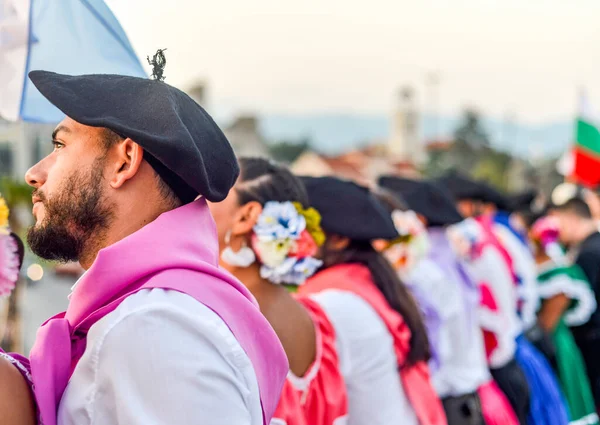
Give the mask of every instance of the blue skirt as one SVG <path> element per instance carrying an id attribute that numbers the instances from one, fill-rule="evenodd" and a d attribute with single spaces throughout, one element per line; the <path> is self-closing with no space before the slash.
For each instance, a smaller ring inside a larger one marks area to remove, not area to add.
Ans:
<path id="1" fill-rule="evenodd" d="M 569 417 L 565 398 L 560 389 L 559 382 L 550 365 L 544 356 L 522 335 L 517 338 L 517 348 L 515 359 L 524 372 L 530 388 L 530 410 L 528 418 L 528 425 L 569 425 Z"/>

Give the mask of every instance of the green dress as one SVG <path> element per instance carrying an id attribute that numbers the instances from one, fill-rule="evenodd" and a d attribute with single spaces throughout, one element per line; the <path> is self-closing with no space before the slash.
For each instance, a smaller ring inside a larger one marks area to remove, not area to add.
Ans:
<path id="1" fill-rule="evenodd" d="M 584 274 L 576 265 L 566 266 L 552 266 L 548 267 L 538 275 L 539 288 L 539 294 L 542 300 L 551 298 L 559 294 L 564 294 L 571 299 L 571 304 L 552 333 L 556 351 L 557 373 L 569 407 L 570 419 L 570 425 L 594 425 L 600 423 L 595 409 L 595 405 L 583 359 L 568 326 L 575 326 L 585 323 L 596 308 L 596 301 Z"/>

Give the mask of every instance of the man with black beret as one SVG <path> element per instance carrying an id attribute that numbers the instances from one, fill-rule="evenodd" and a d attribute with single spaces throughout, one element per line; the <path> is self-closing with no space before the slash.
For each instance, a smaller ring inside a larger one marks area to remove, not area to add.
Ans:
<path id="1" fill-rule="evenodd" d="M 49 320 L 40 328 L 30 357 L 35 399 L 44 425 L 99 424 L 268 424 L 289 367 L 277 337 L 242 284 L 218 267 L 218 245 L 214 223 L 205 202 L 223 200 L 238 177 L 238 163 L 226 138 L 210 116 L 186 94 L 160 81 L 113 75 L 70 76 L 35 70 L 29 77 L 43 95 L 67 115 L 52 134 L 53 151 L 28 171 L 25 178 L 33 188 L 35 225 L 28 232 L 28 242 L 35 253 L 48 260 L 79 261 L 86 271 L 73 288 L 67 311 Z"/>

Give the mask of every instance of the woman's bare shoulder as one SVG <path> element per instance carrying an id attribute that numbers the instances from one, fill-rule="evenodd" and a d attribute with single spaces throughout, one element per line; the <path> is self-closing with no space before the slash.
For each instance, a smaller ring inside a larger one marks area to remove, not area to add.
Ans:
<path id="1" fill-rule="evenodd" d="M 35 410 L 31 394 L 27 383 L 24 378 L 14 365 L 4 358 L 0 356 L 0 415 L 3 419 L 3 423 L 18 425 L 35 425 Z"/>

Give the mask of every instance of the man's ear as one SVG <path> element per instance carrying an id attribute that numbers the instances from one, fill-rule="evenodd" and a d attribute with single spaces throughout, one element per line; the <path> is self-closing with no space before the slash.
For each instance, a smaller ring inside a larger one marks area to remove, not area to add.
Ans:
<path id="1" fill-rule="evenodd" d="M 231 236 L 241 236 L 250 233 L 257 222 L 263 210 L 262 205 L 258 202 L 253 201 L 245 204 L 237 210 L 233 219 L 231 231 Z"/>
<path id="2" fill-rule="evenodd" d="M 110 148 L 110 151 L 107 157 L 110 170 L 109 182 L 112 188 L 119 188 L 127 181 L 136 175 L 143 161 L 143 147 L 128 138 L 123 141 Z"/>

